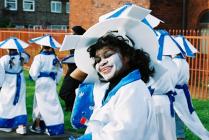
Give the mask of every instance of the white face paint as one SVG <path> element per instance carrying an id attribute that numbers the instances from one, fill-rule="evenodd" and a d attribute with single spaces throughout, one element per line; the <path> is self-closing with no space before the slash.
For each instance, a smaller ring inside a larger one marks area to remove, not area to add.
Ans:
<path id="1" fill-rule="evenodd" d="M 100 50 L 99 49 L 96 53 L 96 55 L 95 59 L 96 63 L 95 67 L 96 69 L 103 78 L 107 81 L 108 81 L 118 75 L 120 71 L 121 71 L 123 67 L 123 63 L 121 57 L 122 56 L 118 53 L 108 48 L 104 48 Z"/>

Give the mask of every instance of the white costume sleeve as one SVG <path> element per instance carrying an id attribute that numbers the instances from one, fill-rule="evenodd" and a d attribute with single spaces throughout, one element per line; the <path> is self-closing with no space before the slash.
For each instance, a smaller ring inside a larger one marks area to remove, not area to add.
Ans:
<path id="1" fill-rule="evenodd" d="M 32 64 L 31 65 L 29 72 L 30 75 L 33 80 L 37 80 L 38 76 L 39 76 L 41 67 L 41 65 L 40 61 L 41 63 L 40 58 L 38 54 L 37 56 L 35 56 Z"/>
<path id="2" fill-rule="evenodd" d="M 110 116 L 110 121 L 105 125 L 96 131 L 92 131 L 92 139 L 95 140 L 145 140 L 145 139 L 149 140 L 150 138 L 151 137 L 147 135 L 148 132 L 152 132 L 152 128 L 155 121 L 156 120 L 152 119 L 153 115 L 152 110 L 150 105 L 151 99 L 151 97 L 148 90 L 145 88 L 145 84 L 140 81 L 137 81 L 120 88 L 115 95 L 108 103 L 101 108 L 101 110 L 106 111 L 107 111 Z M 105 115 L 100 113 L 101 117 Z M 154 135 L 150 133 L 149 133 L 149 135 Z M 112 110 L 112 113 L 111 111 L 107 110 Z"/>

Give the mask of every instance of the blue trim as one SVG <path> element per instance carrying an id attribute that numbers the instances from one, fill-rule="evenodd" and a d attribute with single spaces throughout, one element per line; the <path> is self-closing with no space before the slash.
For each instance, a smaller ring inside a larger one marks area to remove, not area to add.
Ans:
<path id="1" fill-rule="evenodd" d="M 177 46 L 180 50 L 183 56 L 184 56 L 185 58 L 186 54 L 182 48 L 181 47 L 176 40 L 174 40 L 172 36 L 169 35 L 169 36 L 172 40 Z"/>
<path id="2" fill-rule="evenodd" d="M 156 32 L 153 28 L 149 23 L 145 17 L 142 21 L 143 23 L 147 25 L 151 30 L 152 28 L 152 31 L 156 34 L 154 35 L 158 36 Z"/>
<path id="3" fill-rule="evenodd" d="M 62 66 L 60 62 L 56 56 L 53 60 L 52 65 L 55 66 L 58 64 L 59 64 L 59 67 L 62 68 Z"/>
<path id="4" fill-rule="evenodd" d="M 184 36 L 181 36 L 183 40 L 184 47 L 186 51 L 187 56 L 191 57 L 195 57 L 195 56 L 189 47 Z"/>
<path id="5" fill-rule="evenodd" d="M 17 75 L 16 82 L 16 91 L 13 103 L 13 105 L 16 105 L 18 102 L 20 94 L 21 86 L 21 75 L 20 75 L 23 71 L 24 70 L 20 70 L 20 72 L 16 73 L 6 71 L 5 73 L 8 74 L 12 74 Z"/>
<path id="6" fill-rule="evenodd" d="M 47 129 L 50 135 L 51 136 L 64 134 L 64 124 L 60 124 L 56 125 L 46 126 Z"/>
<path id="7" fill-rule="evenodd" d="M 22 46 L 17 40 L 17 38 L 13 38 L 19 52 L 23 52 L 24 50 Z"/>
<path id="8" fill-rule="evenodd" d="M 54 52 L 52 51 L 41 51 L 40 54 L 45 55 L 52 55 L 53 54 L 54 56 Z"/>
<path id="9" fill-rule="evenodd" d="M 80 137 L 75 140 L 92 140 L 92 133 L 88 133 L 88 134 L 83 135 Z"/>
<path id="10" fill-rule="evenodd" d="M 175 100 L 175 97 L 174 97 L 176 94 L 176 92 L 170 91 L 166 93 L 164 93 L 168 96 L 170 103 L 170 108 L 171 116 L 174 117 L 175 113 L 174 109 L 174 105 L 173 104 Z"/>
<path id="11" fill-rule="evenodd" d="M 58 48 L 58 46 L 57 48 L 52 38 L 53 37 L 49 35 L 50 46 L 55 49 Z"/>
<path id="12" fill-rule="evenodd" d="M 123 8 L 122 8 L 114 13 L 110 16 L 105 19 L 107 19 L 119 17 L 126 9 L 132 5 L 132 3 L 126 3 Z"/>
<path id="13" fill-rule="evenodd" d="M 61 61 L 63 64 L 63 60 L 64 61 L 72 57 L 74 57 L 74 54 L 70 54 L 72 55 L 69 55 L 63 58 Z"/>
<path id="14" fill-rule="evenodd" d="M 17 125 L 27 125 L 27 115 L 19 115 L 21 116 L 17 116 L 15 117 L 10 119 L 0 118 L 0 127 L 3 128 L 15 128 L 19 126 Z"/>
<path id="15" fill-rule="evenodd" d="M 102 101 L 102 105 L 104 106 L 105 104 L 109 102 L 109 101 L 112 97 L 113 96 L 114 96 L 119 89 L 123 86 L 125 86 L 125 85 L 135 81 L 141 79 L 141 76 L 139 70 L 135 70 L 133 71 L 123 78 L 122 79 L 108 94 L 108 95 L 105 100 Z"/>
<path id="16" fill-rule="evenodd" d="M 190 114 L 192 114 L 194 110 L 191 100 L 189 89 L 187 84 L 183 84 L 185 85 L 176 85 L 175 88 L 178 89 L 183 89 L 187 102 L 188 108 L 190 112 Z"/>
<path id="17" fill-rule="evenodd" d="M 38 78 L 45 77 L 49 77 L 53 79 L 54 81 L 56 78 L 57 73 L 55 72 L 40 72 L 39 76 L 38 77 Z"/>
<path id="18" fill-rule="evenodd" d="M 164 41 L 165 35 L 160 35 L 160 38 L 158 39 L 159 47 L 157 58 L 158 60 L 162 60 L 163 53 L 164 45 Z"/>
<path id="19" fill-rule="evenodd" d="M 39 40 L 40 40 L 45 37 L 50 35 L 46 35 L 33 39 L 29 40 L 30 43 L 34 43 Z"/>

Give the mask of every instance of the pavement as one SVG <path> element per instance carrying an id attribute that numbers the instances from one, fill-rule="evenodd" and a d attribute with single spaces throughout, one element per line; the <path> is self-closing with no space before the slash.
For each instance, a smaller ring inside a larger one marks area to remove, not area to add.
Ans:
<path id="1" fill-rule="evenodd" d="M 0 131 L 0 140 L 68 140 L 69 138 L 69 136 L 78 136 L 78 134 L 65 130 L 65 134 L 57 136 L 49 136 L 45 134 L 37 134 L 33 133 L 28 130 L 27 129 L 27 134 L 25 135 L 21 135 L 16 133 L 14 129 L 12 132 L 4 132 Z"/>

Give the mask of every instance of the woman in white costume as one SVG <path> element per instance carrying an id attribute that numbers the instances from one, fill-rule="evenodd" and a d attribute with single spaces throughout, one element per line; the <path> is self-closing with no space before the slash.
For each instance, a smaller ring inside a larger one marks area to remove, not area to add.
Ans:
<path id="1" fill-rule="evenodd" d="M 192 102 L 190 95 L 188 86 L 189 76 L 189 65 L 184 57 L 183 58 L 180 54 L 173 58 L 173 60 L 177 66 L 178 78 L 178 82 L 176 86 L 176 91 L 177 95 L 175 97 L 175 101 L 174 106 L 175 110 L 179 117 L 188 128 L 196 135 L 203 140 L 208 140 L 209 138 L 209 133 L 205 128 L 198 117 L 196 112 L 193 107 Z M 189 51 L 191 55 L 192 52 L 193 54 L 192 49 L 190 49 L 188 45 L 187 48 L 185 51 L 188 57 L 188 51 Z M 186 46 L 181 46 L 182 48 L 185 47 L 186 49 Z M 183 44 L 186 45 L 186 43 Z"/>
<path id="2" fill-rule="evenodd" d="M 78 140 L 146 140 L 150 140 L 157 139 L 155 114 L 154 114 L 151 97 L 145 83 L 146 81 L 147 83 L 150 75 L 151 77 L 154 73 L 154 69 L 149 67 L 150 59 L 148 54 L 143 51 L 139 49 L 137 50 L 132 47 L 131 42 L 127 37 L 122 36 L 119 34 L 107 33 L 107 34 L 98 39 L 96 43 L 88 48 L 89 55 L 94 59 L 94 66 L 100 78 L 103 82 L 103 84 L 94 84 L 94 89 L 93 93 L 94 97 L 94 104 L 95 102 L 93 113 L 87 123 L 87 127 L 86 131 L 84 135 L 78 138 Z"/>
<path id="3" fill-rule="evenodd" d="M 33 62 L 29 71 L 30 77 L 36 82 L 35 89 L 34 99 L 33 110 L 33 116 L 34 124 L 30 128 L 31 131 L 37 133 L 44 133 L 46 128 L 46 130 L 47 134 L 51 136 L 54 135 L 59 135 L 64 133 L 64 117 L 62 108 L 57 95 L 56 86 L 60 79 L 63 71 L 59 61 L 55 53 L 54 49 L 49 46 L 43 46 L 42 49 L 39 54 L 35 56 Z"/>
<path id="4" fill-rule="evenodd" d="M 8 49 L 8 54 L 0 58 L 0 64 L 3 71 L 1 71 L 1 78 L 3 81 L 1 86 L 0 95 L 0 130 L 4 131 L 9 132 L 13 129 L 11 128 L 17 128 L 16 132 L 20 134 L 26 134 L 27 115 L 26 106 L 26 100 L 25 102 L 26 96 L 26 86 L 24 77 L 23 72 L 23 64 L 28 62 L 29 60 L 29 56 L 28 54 L 24 52 L 20 53 L 15 49 Z"/>

